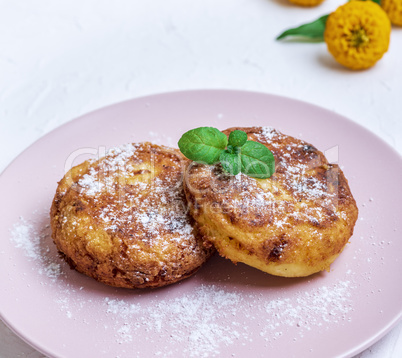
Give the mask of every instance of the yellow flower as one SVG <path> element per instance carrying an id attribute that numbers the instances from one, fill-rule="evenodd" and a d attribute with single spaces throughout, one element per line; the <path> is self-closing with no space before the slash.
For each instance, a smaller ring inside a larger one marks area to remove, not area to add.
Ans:
<path id="1" fill-rule="evenodd" d="M 402 0 L 381 0 L 381 6 L 383 9 L 387 14 L 393 24 L 397 25 L 402 26 Z"/>
<path id="2" fill-rule="evenodd" d="M 329 51 L 339 63 L 349 68 L 356 70 L 369 68 L 375 64 L 383 55 L 388 50 L 390 38 L 391 26 L 389 18 L 379 5 L 371 1 L 352 1 L 341 6 L 334 12 L 330 14 L 327 20 L 324 35 L 324 39 L 327 45 Z"/>
<path id="3" fill-rule="evenodd" d="M 311 6 L 315 6 L 320 4 L 325 0 L 288 0 L 292 3 L 300 6 L 304 6 L 308 7 Z"/>

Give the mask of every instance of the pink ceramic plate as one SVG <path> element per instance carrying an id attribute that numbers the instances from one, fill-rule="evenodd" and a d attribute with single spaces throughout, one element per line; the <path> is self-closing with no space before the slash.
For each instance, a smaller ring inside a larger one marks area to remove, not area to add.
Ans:
<path id="1" fill-rule="evenodd" d="M 16 159 L 0 177 L 1 210 L 0 279 L 2 290 L 0 297 L 1 318 L 19 335 L 38 350 L 51 357 L 198 357 L 202 356 L 267 357 L 272 353 L 277 357 L 348 357 L 358 353 L 376 341 L 395 325 L 402 313 L 402 293 L 399 283 L 402 272 L 400 254 L 402 250 L 400 213 L 402 173 L 402 159 L 387 145 L 365 129 L 338 115 L 324 109 L 290 99 L 263 94 L 232 91 L 192 91 L 158 95 L 127 101 L 86 115 L 59 128 L 38 141 Z M 107 287 L 71 270 L 58 257 L 50 237 L 48 212 L 56 186 L 73 159 L 75 164 L 92 154 L 123 143 L 150 140 L 158 143 L 175 145 L 181 134 L 188 129 L 207 125 L 222 129 L 233 126 L 273 126 L 283 132 L 311 142 L 342 166 L 360 210 L 359 219 L 350 243 L 332 267 L 332 272 L 299 279 L 289 279 L 274 277 L 241 264 L 235 265 L 219 257 L 212 258 L 195 276 L 180 283 L 158 290 L 134 291 Z"/>

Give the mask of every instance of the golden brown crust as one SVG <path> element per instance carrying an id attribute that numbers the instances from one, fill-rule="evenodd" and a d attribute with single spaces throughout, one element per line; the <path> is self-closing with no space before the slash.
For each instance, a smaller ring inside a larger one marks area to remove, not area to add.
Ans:
<path id="1" fill-rule="evenodd" d="M 276 172 L 268 179 L 254 179 L 242 174 L 231 176 L 224 173 L 220 165 L 210 166 L 192 163 L 188 167 L 185 177 L 185 191 L 191 213 L 197 222 L 201 232 L 218 250 L 221 255 L 235 262 L 243 262 L 275 275 L 286 276 L 305 276 L 324 270 L 329 270 L 329 266 L 341 252 L 351 236 L 358 213 L 357 207 L 343 172 L 337 165 L 328 163 L 324 155 L 309 143 L 283 134 L 271 128 L 251 127 L 253 128 L 230 128 L 223 132 L 227 135 L 233 130 L 238 129 L 247 132 L 249 140 L 257 141 L 267 146 L 275 156 Z"/>
<path id="2" fill-rule="evenodd" d="M 183 168 L 187 161 L 178 150 L 146 143 L 129 145 L 114 149 L 104 158 L 92 163 L 87 161 L 71 169 L 60 182 L 51 209 L 52 237 L 60 252 L 73 268 L 108 285 L 131 288 L 158 287 L 179 281 L 193 274 L 208 258 L 213 250 L 202 245 L 202 236 L 193 226 L 193 220 L 188 213 L 182 186 Z"/>

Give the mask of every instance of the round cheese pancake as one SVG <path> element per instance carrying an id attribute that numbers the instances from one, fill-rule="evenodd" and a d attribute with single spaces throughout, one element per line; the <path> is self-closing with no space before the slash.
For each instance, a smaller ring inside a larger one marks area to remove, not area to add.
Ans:
<path id="1" fill-rule="evenodd" d="M 188 212 L 182 185 L 183 169 L 187 161 L 178 150 L 146 143 L 141 144 L 131 144 L 110 150 L 105 157 L 93 162 L 87 161 L 71 169 L 60 182 L 51 209 L 52 237 L 59 250 L 71 266 L 80 272 L 106 284 L 118 287 L 134 288 L 159 287 L 176 282 L 192 275 L 208 259 L 213 249 L 204 247 L 202 238 L 199 233 L 193 226 L 193 221 Z"/>
<path id="2" fill-rule="evenodd" d="M 190 211 L 205 238 L 215 246 L 221 255 L 235 262 L 242 262 L 274 275 L 290 277 L 307 276 L 323 270 L 329 271 L 330 265 L 339 255 L 353 233 L 353 229 L 358 215 L 356 204 L 343 173 L 337 165 L 328 163 L 324 155 L 310 144 L 267 127 L 253 127 L 251 128 L 232 128 L 223 132 L 227 135 L 233 130 L 238 129 L 246 132 L 249 140 L 260 142 L 270 149 L 275 159 L 275 172 L 269 179 L 255 179 L 241 173 L 235 176 L 227 175 L 219 164 L 211 166 L 193 163 L 188 166 L 185 175 L 185 193 L 190 205 Z"/>

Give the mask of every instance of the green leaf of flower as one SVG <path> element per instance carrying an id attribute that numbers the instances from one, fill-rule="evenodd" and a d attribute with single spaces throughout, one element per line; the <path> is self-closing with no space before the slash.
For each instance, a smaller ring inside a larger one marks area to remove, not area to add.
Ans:
<path id="1" fill-rule="evenodd" d="M 222 151 L 226 148 L 228 141 L 226 135 L 217 129 L 212 127 L 200 127 L 191 130 L 183 134 L 178 143 L 180 150 L 188 159 L 202 163 L 211 164 L 218 162 Z"/>
<path id="2" fill-rule="evenodd" d="M 246 143 L 247 139 L 247 133 L 243 131 L 239 130 L 233 130 L 229 135 L 229 142 L 228 140 L 229 145 L 233 146 L 234 147 L 240 147 L 244 145 Z"/>
<path id="3" fill-rule="evenodd" d="M 262 144 L 257 142 L 252 141 L 248 141 L 241 147 L 241 172 L 247 175 L 255 178 L 264 179 L 268 178 L 274 173 L 275 169 L 275 160 L 273 155 L 271 151 L 266 147 Z"/>
<path id="4" fill-rule="evenodd" d="M 298 27 L 290 29 L 285 31 L 275 39 L 280 40 L 290 36 L 301 38 L 305 38 L 319 41 L 323 41 L 324 37 L 324 32 L 327 19 L 329 15 L 325 15 L 310 23 L 305 24 Z"/>
<path id="5" fill-rule="evenodd" d="M 231 153 L 226 150 L 221 153 L 221 154 L 219 159 L 224 170 L 229 173 L 233 175 L 237 175 L 241 170 L 241 162 L 240 155 Z"/>

